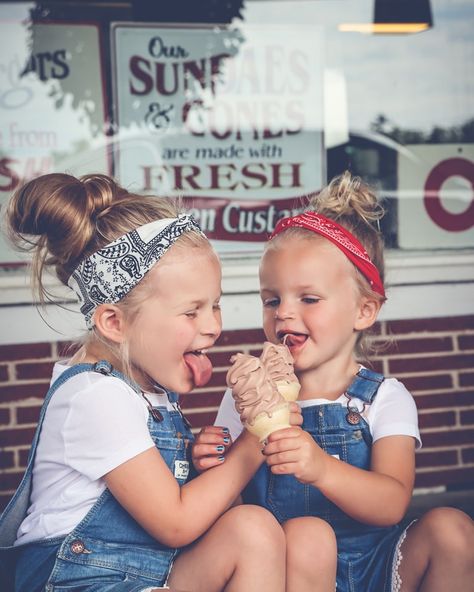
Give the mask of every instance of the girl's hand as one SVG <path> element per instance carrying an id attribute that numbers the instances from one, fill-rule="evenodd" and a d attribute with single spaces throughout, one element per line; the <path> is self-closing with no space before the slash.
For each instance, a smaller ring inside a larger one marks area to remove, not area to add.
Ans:
<path id="1" fill-rule="evenodd" d="M 326 470 L 328 456 L 316 443 L 310 434 L 297 427 L 293 427 L 276 431 L 268 437 L 267 443 L 262 452 L 267 457 L 266 461 L 272 473 L 277 475 L 290 474 L 294 475 L 300 482 L 316 486 Z"/>
<path id="2" fill-rule="evenodd" d="M 192 450 L 192 460 L 195 468 L 199 473 L 217 465 L 222 464 L 225 460 L 225 455 L 232 444 L 231 438 L 228 429 L 224 427 L 214 426 L 205 426 L 199 433 L 195 439 Z"/>
<path id="3" fill-rule="evenodd" d="M 295 402 L 293 401 L 291 402 L 290 403 L 290 424 L 293 426 L 301 426 L 303 423 L 303 418 L 300 406 Z"/>

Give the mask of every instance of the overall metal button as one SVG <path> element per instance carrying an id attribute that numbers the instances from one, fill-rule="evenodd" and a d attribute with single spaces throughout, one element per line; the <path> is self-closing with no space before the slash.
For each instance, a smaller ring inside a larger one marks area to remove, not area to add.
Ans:
<path id="1" fill-rule="evenodd" d="M 70 547 L 71 551 L 75 554 L 81 554 L 85 551 L 85 547 L 84 543 L 80 540 L 75 540 L 71 542 Z"/>

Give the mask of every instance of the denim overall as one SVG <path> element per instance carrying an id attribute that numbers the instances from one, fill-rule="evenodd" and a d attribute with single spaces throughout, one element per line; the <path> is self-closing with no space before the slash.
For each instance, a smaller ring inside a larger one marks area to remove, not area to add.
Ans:
<path id="1" fill-rule="evenodd" d="M 363 524 L 351 518 L 330 501 L 314 486 L 302 484 L 292 475 L 273 475 L 264 464 L 244 491 L 244 501 L 266 507 L 281 522 L 297 517 L 312 516 L 322 518 L 330 524 L 336 533 L 338 547 L 337 592 L 387 592 L 391 590 L 392 560 L 401 532 L 400 526 L 380 527 Z M 303 427 L 327 453 L 354 466 L 364 469 L 370 469 L 372 440 L 368 424 L 357 410 L 357 406 L 349 401 L 348 408 L 335 404 L 322 404 L 302 408 Z M 345 393 L 349 399 L 358 399 L 358 408 L 372 404 L 384 376 L 362 367 Z"/>
<path id="2" fill-rule="evenodd" d="M 27 469 L 18 489 L 0 519 L 0 554 L 3 578 L 7 572 L 11 579 L 16 569 L 15 585 L 5 580 L 0 580 L 2 592 L 13 590 L 17 592 L 61 591 L 78 592 L 129 592 L 142 590 L 149 586 L 159 587 L 165 584 L 174 558 L 179 550 L 163 545 L 146 532 L 122 507 L 106 488 L 80 523 L 65 537 L 34 542 L 12 548 L 18 529 L 28 509 L 34 458 L 47 406 L 56 390 L 69 379 L 79 373 L 94 371 L 122 379 L 141 396 L 141 389 L 118 372 L 107 361 L 101 361 L 96 364 L 80 364 L 65 370 L 49 389 L 44 402 L 30 452 Z M 164 407 L 153 408 L 149 403 L 148 427 L 152 438 L 163 458 L 180 485 L 187 481 L 190 456 L 188 446 L 194 437 L 176 404 L 176 411 L 169 411 Z M 167 392 L 168 398 L 173 403 L 177 403 L 176 393 Z"/>

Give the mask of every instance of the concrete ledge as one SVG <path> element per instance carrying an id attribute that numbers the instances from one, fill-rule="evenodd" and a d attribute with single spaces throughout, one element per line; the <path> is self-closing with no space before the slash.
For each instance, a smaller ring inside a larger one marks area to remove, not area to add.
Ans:
<path id="1" fill-rule="evenodd" d="M 453 507 L 457 508 L 465 512 L 474 519 L 474 489 L 470 490 L 452 491 L 428 494 L 422 494 L 413 496 L 412 500 L 407 513 L 405 520 L 411 520 L 419 517 L 427 511 L 433 508 L 444 506 Z"/>

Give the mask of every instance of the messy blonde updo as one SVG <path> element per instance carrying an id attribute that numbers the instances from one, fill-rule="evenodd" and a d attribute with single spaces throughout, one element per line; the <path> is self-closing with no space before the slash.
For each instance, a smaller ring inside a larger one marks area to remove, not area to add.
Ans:
<path id="1" fill-rule="evenodd" d="M 90 174 L 77 178 L 69 174 L 53 173 L 44 175 L 30 181 L 16 191 L 8 204 L 6 214 L 6 228 L 10 241 L 18 250 L 30 252 L 32 256 L 31 264 L 34 295 L 41 304 L 53 299 L 45 286 L 44 275 L 46 269 L 53 269 L 60 282 L 65 285 L 73 271 L 82 260 L 124 234 L 140 226 L 159 219 L 176 217 L 180 212 L 179 202 L 171 199 L 148 196 L 131 193 L 116 183 L 111 177 L 101 174 Z M 147 275 L 119 304 L 132 316 L 141 300 L 140 293 L 147 280 Z M 177 241 L 176 245 L 200 246 L 209 244 L 205 238 L 196 231 L 185 232 Z M 94 329 L 95 338 L 100 338 Z"/>
<path id="2" fill-rule="evenodd" d="M 383 284 L 384 280 L 384 243 L 382 234 L 379 228 L 379 220 L 384 216 L 384 210 L 378 200 L 374 191 L 358 177 L 354 177 L 346 170 L 342 175 L 336 177 L 318 194 L 311 199 L 306 210 L 315 212 L 333 220 L 346 229 L 357 238 L 367 252 L 371 260 L 378 270 Z M 368 281 L 354 265 L 353 267 L 356 283 L 360 295 L 375 299 L 382 305 L 385 300 L 383 296 L 372 290 Z M 277 247 L 281 238 L 295 235 L 317 240 L 327 240 L 307 229 L 291 227 L 277 236 L 268 243 L 268 248 Z M 365 357 L 374 349 L 369 346 L 368 331 L 359 333 L 357 344 L 357 355 Z"/>

